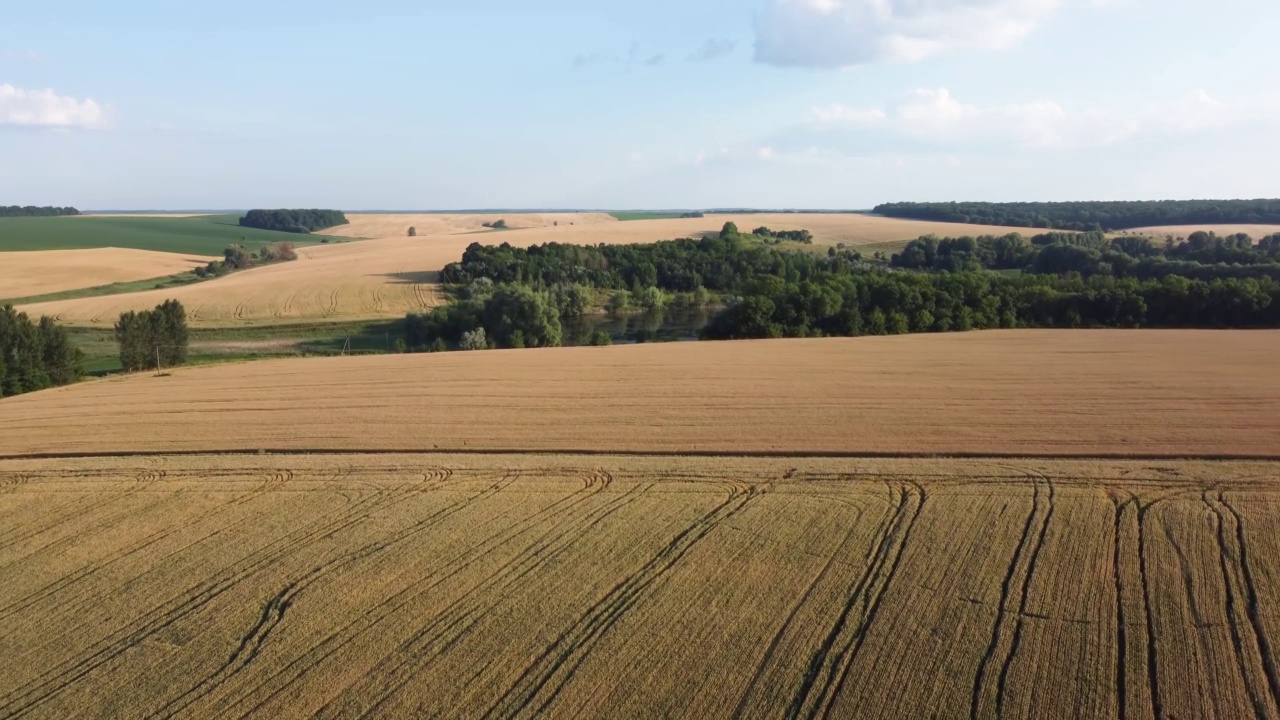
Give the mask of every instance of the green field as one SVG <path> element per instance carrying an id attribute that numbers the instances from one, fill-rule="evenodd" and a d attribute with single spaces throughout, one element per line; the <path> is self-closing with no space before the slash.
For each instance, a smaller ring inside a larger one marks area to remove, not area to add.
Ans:
<path id="1" fill-rule="evenodd" d="M 299 245 L 314 244 L 322 239 L 312 236 L 239 227 L 237 213 L 184 218 L 156 217 L 24 217 L 0 218 L 0 251 L 31 251 L 112 247 L 215 256 L 220 256 L 229 244 L 238 243 L 252 249 L 284 241 Z"/>
<path id="2" fill-rule="evenodd" d="M 365 354 L 395 351 L 395 340 L 404 336 L 403 320 L 362 322 L 288 325 L 235 328 L 191 328 L 188 363 L 193 364 L 286 357 L 326 356 L 343 354 Z M 73 344 L 84 353 L 83 369 L 87 374 L 98 375 L 120 372 L 119 347 L 112 329 L 69 327 L 68 332 Z"/>

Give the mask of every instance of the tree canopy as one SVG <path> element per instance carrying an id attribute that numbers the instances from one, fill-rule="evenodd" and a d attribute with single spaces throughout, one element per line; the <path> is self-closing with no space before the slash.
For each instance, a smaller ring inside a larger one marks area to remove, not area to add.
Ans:
<path id="1" fill-rule="evenodd" d="M 171 299 L 166 301 L 152 310 L 137 312 L 131 311 L 121 314 L 115 326 L 116 337 L 120 347 L 120 361 L 125 370 L 132 371 L 158 368 L 157 363 L 164 368 L 184 363 L 187 357 L 189 337 L 185 309 L 179 301 Z"/>
<path id="2" fill-rule="evenodd" d="M 35 206 L 18 206 L 0 206 L 0 217 L 37 217 L 60 216 L 70 216 L 79 215 L 80 211 L 73 207 Z"/>
<path id="3" fill-rule="evenodd" d="M 342 211 L 317 209 L 281 209 L 267 210 L 257 209 L 248 211 L 239 221 L 239 226 L 302 234 L 350 223 Z"/>
<path id="4" fill-rule="evenodd" d="M 1077 230 L 1116 230 L 1163 225 L 1250 223 L 1280 223 L 1280 199 L 1245 200 L 1130 201 L 1030 202 L 1014 203 L 958 202 L 925 203 L 915 202 L 887 203 L 876 206 L 872 212 L 890 217 L 932 221 Z"/>
<path id="5" fill-rule="evenodd" d="M 8 396 L 67 384 L 79 379 L 81 354 L 71 343 L 65 330 L 48 317 L 41 317 L 39 321 L 32 321 L 26 314 L 16 311 L 12 305 L 0 306 L 0 396 Z"/>

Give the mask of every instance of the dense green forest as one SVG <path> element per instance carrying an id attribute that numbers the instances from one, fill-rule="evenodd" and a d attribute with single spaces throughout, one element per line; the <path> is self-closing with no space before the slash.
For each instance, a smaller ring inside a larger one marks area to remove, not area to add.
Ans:
<path id="1" fill-rule="evenodd" d="M 17 312 L 12 305 L 5 305 L 0 310 L 0 397 L 14 395 L 66 384 L 73 382 L 80 376 L 80 353 L 72 345 L 65 330 L 48 317 L 41 317 L 39 321 L 33 321 L 24 313 Z"/>
<path id="2" fill-rule="evenodd" d="M 257 209 L 248 211 L 239 221 L 240 226 L 252 228 L 304 234 L 349 223 L 343 212 L 335 210 L 309 209 L 283 209 L 267 210 Z"/>
<path id="3" fill-rule="evenodd" d="M 872 212 L 889 217 L 935 221 L 991 225 L 1082 230 L 1120 230 L 1147 226 L 1168 225 L 1247 223 L 1280 223 L 1280 199 L 1258 199 L 1254 200 L 1208 200 L 1105 202 L 1101 201 L 1025 203 L 952 202 L 938 203 L 887 203 L 876 206 Z"/>
<path id="4" fill-rule="evenodd" d="M 35 206 L 0 206 L 0 217 L 37 217 L 70 216 L 79 215 L 80 211 L 73 207 Z"/>
<path id="5" fill-rule="evenodd" d="M 660 306 L 673 297 L 698 305 L 717 299 L 725 306 L 702 332 L 707 339 L 833 336 L 1027 327 L 1280 327 L 1279 241 L 1274 236 L 1254 245 L 1247 237 L 1198 234 L 1185 244 L 1158 246 L 1143 238 L 1108 240 L 1101 234 L 1047 233 L 1029 242 L 1019 236 L 949 239 L 921 238 L 895 257 L 891 266 L 864 260 L 856 251 L 831 249 L 826 256 L 774 247 L 733 232 L 699 240 L 685 239 L 641 245 L 570 246 L 552 243 L 528 248 L 471 244 L 461 261 L 445 267 L 442 279 L 453 286 L 461 299 L 428 315 L 409 316 L 407 344 L 412 348 L 460 347 L 467 334 L 481 330 L 488 344 L 504 347 L 558 345 L 562 320 L 597 310 L 590 300 L 598 290 L 610 295 L 608 306 Z"/>
<path id="6" fill-rule="evenodd" d="M 913 241 L 891 259 L 891 266 L 913 270 L 971 271 L 976 270 L 1017 270 L 1037 274 L 1079 273 L 1083 276 L 1104 275 L 1142 279 L 1160 279 L 1173 275 L 1202 280 L 1266 277 L 1280 282 L 1280 234 L 1268 236 L 1255 243 L 1251 237 L 1242 233 L 1224 237 L 1198 230 L 1181 243 L 1167 241 L 1156 243 L 1145 237 L 1125 236 L 1109 239 L 1102 233 L 1047 233 L 1028 240 L 1017 234 L 942 239 L 926 236 Z"/>

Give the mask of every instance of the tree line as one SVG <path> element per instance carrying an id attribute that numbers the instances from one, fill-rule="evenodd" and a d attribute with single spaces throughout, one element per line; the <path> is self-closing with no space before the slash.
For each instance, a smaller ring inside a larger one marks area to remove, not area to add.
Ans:
<path id="1" fill-rule="evenodd" d="M 1016 270 L 1037 274 L 1079 273 L 1084 276 L 1105 275 L 1150 279 L 1178 276 L 1202 280 L 1259 277 L 1280 281 L 1280 234 L 1271 235 L 1256 242 L 1247 234 L 1239 233 L 1223 237 L 1210 232 L 1199 231 L 1191 234 L 1184 242 L 1175 242 L 1171 237 L 1160 243 L 1138 236 L 1107 237 L 1104 233 L 1047 233 L 1027 239 L 1016 233 L 999 236 L 944 238 L 925 236 L 911 242 L 899 253 L 892 256 L 890 264 L 897 268 L 935 271 Z"/>
<path id="2" fill-rule="evenodd" d="M 708 339 L 829 336 L 947 331 L 1005 327 L 1280 327 L 1280 278 L 1250 269 L 1274 267 L 1278 243 L 1273 237 L 1256 244 L 1237 236 L 1222 238 L 1207 233 L 1181 244 L 1156 245 L 1143 238 L 1108 239 L 1101 234 L 1048 233 L 1029 242 L 1019 236 L 950 239 L 924 238 L 914 242 L 889 265 L 866 261 L 855 251 L 831 249 L 826 257 L 787 250 L 748 240 L 731 227 L 719 236 L 635 245 L 570 246 L 552 243 L 525 248 L 471 244 L 460 261 L 444 268 L 443 277 L 460 299 L 455 303 L 409 319 L 409 347 L 441 349 L 459 346 L 467 333 L 483 328 L 489 344 L 504 347 L 555 345 L 559 342 L 559 319 L 595 309 L 590 296 L 601 291 L 610 296 L 607 308 L 619 297 L 661 299 L 668 293 L 696 294 L 724 305 L 702 333 Z M 1081 254 L 1095 263 L 1086 265 L 1064 260 Z M 1026 270 L 1016 275 L 991 270 Z M 1186 270 L 1205 273 L 1205 277 L 1191 277 Z"/>
<path id="3" fill-rule="evenodd" d="M 73 207 L 37 206 L 0 206 L 0 217 L 35 217 L 68 216 L 81 215 L 80 211 Z"/>
<path id="4" fill-rule="evenodd" d="M 350 223 L 344 213 L 336 210 L 312 209 L 275 209 L 271 210 L 255 209 L 247 212 L 239 221 L 240 226 L 260 229 L 303 234 Z"/>
<path id="5" fill-rule="evenodd" d="M 14 395 L 68 384 L 80 378 L 81 353 L 71 343 L 66 331 L 47 316 L 34 321 L 9 304 L 0 308 L 0 397 Z"/>
<path id="6" fill-rule="evenodd" d="M 235 243 L 224 250 L 224 259 L 220 261 L 211 261 L 206 266 L 196 268 L 193 273 L 200 278 L 218 277 L 233 271 L 247 269 L 259 265 L 296 260 L 297 256 L 293 243 L 281 242 L 268 246 L 262 247 L 255 253 Z"/>
<path id="7" fill-rule="evenodd" d="M 1076 230 L 1118 230 L 1160 225 L 1267 223 L 1280 223 L 1280 199 L 1256 199 L 1250 200 L 1125 201 L 1035 202 L 1010 203 L 960 202 L 923 203 L 919 202 L 886 203 L 874 207 L 874 213 L 890 217 L 931 221 Z"/>

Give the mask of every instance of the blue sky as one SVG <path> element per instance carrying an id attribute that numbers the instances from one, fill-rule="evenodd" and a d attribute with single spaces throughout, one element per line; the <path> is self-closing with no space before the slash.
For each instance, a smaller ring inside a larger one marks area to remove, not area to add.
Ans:
<path id="1" fill-rule="evenodd" d="M 306 2 L 78 2 L 46 0 L 10 10 L 0 31 L 0 204 L 69 204 L 92 209 L 168 209 L 306 205 L 349 209 L 809 207 L 858 209 L 893 200 L 1043 200 L 1277 196 L 1274 166 L 1280 159 L 1279 2 L 1258 0 L 622 0 Z"/>

